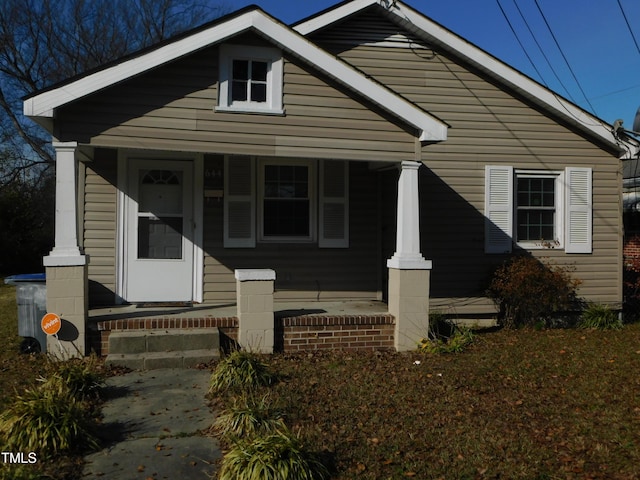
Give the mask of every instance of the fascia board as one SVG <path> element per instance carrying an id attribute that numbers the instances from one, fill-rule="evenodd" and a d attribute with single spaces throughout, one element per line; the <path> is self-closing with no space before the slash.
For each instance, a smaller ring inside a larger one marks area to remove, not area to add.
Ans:
<path id="1" fill-rule="evenodd" d="M 396 23 L 401 23 L 414 33 L 430 42 L 456 54 L 480 70 L 502 82 L 544 108 L 550 109 L 570 123 L 588 132 L 617 149 L 621 148 L 621 142 L 614 136 L 610 125 L 576 105 L 564 99 L 551 90 L 545 87 L 503 62 L 404 4 L 398 2 L 395 7 L 387 10 L 387 15 L 395 18 Z"/>
<path id="2" fill-rule="evenodd" d="M 212 44 L 216 43 L 251 27 L 252 22 L 251 17 L 254 12 L 249 12 L 219 25 L 166 45 L 143 55 L 125 61 L 83 77 L 71 83 L 24 100 L 23 106 L 24 114 L 31 117 L 53 117 L 53 113 L 56 108 L 129 78 L 140 74 Z"/>
<path id="3" fill-rule="evenodd" d="M 364 76 L 354 68 L 324 51 L 302 36 L 274 20 L 260 11 L 254 10 L 216 26 L 159 48 L 144 55 L 120 63 L 81 78 L 69 84 L 25 100 L 23 106 L 25 115 L 32 117 L 53 117 L 55 108 L 137 75 L 205 47 L 252 28 L 269 40 L 277 44 L 284 50 L 294 55 L 336 81 L 382 108 L 397 118 L 419 130 L 419 139 L 423 142 L 439 142 L 447 139 L 447 125 L 396 94 Z"/>
<path id="4" fill-rule="evenodd" d="M 336 7 L 325 12 L 293 26 L 292 28 L 299 33 L 304 36 L 321 29 L 336 22 L 344 19 L 372 5 L 381 3 L 379 0 L 355 0 Z"/>

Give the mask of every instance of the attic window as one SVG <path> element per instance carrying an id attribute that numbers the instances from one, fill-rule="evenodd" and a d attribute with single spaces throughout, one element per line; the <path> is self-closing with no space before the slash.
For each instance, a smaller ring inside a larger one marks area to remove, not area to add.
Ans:
<path id="1" fill-rule="evenodd" d="M 283 114 L 282 101 L 282 61 L 281 52 L 274 48 L 237 45 L 224 45 L 220 47 L 219 96 L 216 111 L 274 114 Z"/>

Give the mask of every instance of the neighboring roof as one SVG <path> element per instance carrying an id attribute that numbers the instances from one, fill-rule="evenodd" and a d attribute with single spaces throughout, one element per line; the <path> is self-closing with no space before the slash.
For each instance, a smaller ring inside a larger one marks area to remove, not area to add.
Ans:
<path id="1" fill-rule="evenodd" d="M 419 139 L 423 142 L 438 142 L 446 139 L 448 125 L 376 81 L 368 78 L 355 68 L 318 47 L 298 33 L 275 19 L 257 7 L 253 6 L 239 11 L 207 26 L 192 31 L 128 57 L 34 94 L 23 101 L 24 114 L 31 117 L 52 118 L 57 108 L 209 46 L 216 44 L 245 31 L 254 31 L 279 47 L 363 98 L 371 102 L 402 122 L 419 130 Z"/>
<path id="2" fill-rule="evenodd" d="M 294 30 L 305 36 L 326 28 L 369 7 L 376 5 L 383 7 L 384 13 L 389 20 L 429 43 L 451 53 L 534 103 L 543 109 L 552 113 L 591 137 L 611 146 L 625 154 L 625 158 L 630 158 L 640 153 L 640 142 L 628 137 L 621 139 L 614 135 L 612 126 L 520 72 L 398 0 L 352 0 L 343 2 L 297 23 L 293 25 Z"/>

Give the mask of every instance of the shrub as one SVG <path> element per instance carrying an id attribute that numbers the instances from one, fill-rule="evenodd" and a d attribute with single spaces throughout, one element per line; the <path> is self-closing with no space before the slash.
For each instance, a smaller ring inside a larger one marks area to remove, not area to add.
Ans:
<path id="1" fill-rule="evenodd" d="M 289 432 L 279 432 L 274 434 L 249 440 L 241 440 L 235 443 L 223 458 L 219 476 L 219 480 L 319 480 L 329 478 L 329 472 L 325 465 L 314 455 L 306 451 L 299 440 Z"/>
<path id="2" fill-rule="evenodd" d="M 219 414 L 214 424 L 216 430 L 223 438 L 228 440 L 247 439 L 286 431 L 282 413 L 271 405 L 269 396 L 265 395 L 258 398 L 251 394 L 247 394 L 234 398 L 232 405 Z"/>
<path id="3" fill-rule="evenodd" d="M 46 382 L 39 387 L 26 390 L 23 395 L 17 396 L 7 410 L 0 415 L 0 437 L 5 451 L 24 452 L 37 452 L 39 457 L 45 458 L 81 447 L 97 447 L 97 441 L 91 432 L 95 429 L 95 424 L 85 404 L 74 395 L 72 391 L 60 382 Z"/>
<path id="4" fill-rule="evenodd" d="M 571 276 L 572 271 L 570 267 L 545 264 L 540 260 L 527 256 L 516 256 L 508 260 L 494 272 L 487 294 L 496 304 L 500 310 L 500 320 L 505 327 L 514 327 L 524 325 L 532 326 L 541 321 L 548 322 L 552 315 L 571 309 L 577 300 L 576 290 L 582 281 Z"/>
<path id="5" fill-rule="evenodd" d="M 578 325 L 582 328 L 589 328 L 605 330 L 614 329 L 621 329 L 623 325 L 617 313 L 609 308 L 608 306 L 600 304 L 590 304 L 582 314 Z"/>
<path id="6" fill-rule="evenodd" d="M 269 385 L 275 382 L 276 377 L 269 369 L 267 364 L 261 361 L 257 355 L 253 353 L 245 351 L 238 350 L 233 352 L 220 361 L 212 374 L 210 381 L 210 393 L 231 390 L 242 390 L 251 389 L 256 387 Z"/>

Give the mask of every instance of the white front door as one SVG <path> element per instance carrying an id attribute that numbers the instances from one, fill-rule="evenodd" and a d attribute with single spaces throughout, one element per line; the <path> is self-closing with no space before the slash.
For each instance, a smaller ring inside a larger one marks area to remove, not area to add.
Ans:
<path id="1" fill-rule="evenodd" d="M 126 209 L 125 236 L 125 300 L 129 302 L 189 301 L 193 300 L 193 164 L 186 161 L 131 160 L 129 166 L 129 184 Z"/>

